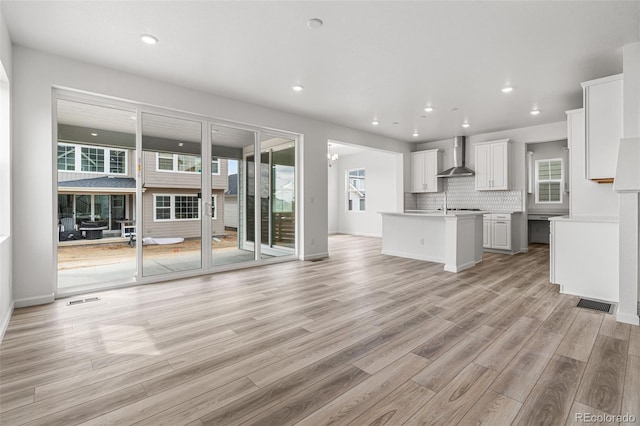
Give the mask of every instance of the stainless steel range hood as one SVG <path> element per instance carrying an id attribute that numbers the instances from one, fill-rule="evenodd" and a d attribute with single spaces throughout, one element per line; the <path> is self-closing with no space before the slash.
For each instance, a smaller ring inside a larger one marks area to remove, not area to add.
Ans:
<path id="1" fill-rule="evenodd" d="M 437 175 L 437 177 L 448 178 L 454 177 L 473 176 L 475 172 L 465 167 L 465 136 L 458 136 L 453 138 L 453 149 L 454 167 L 446 170 Z"/>

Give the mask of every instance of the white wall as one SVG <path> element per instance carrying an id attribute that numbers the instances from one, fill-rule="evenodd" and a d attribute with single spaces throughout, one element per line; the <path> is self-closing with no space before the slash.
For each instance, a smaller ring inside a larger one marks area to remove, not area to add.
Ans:
<path id="1" fill-rule="evenodd" d="M 533 152 L 533 169 L 531 175 L 535 183 L 535 162 L 539 160 L 561 158 L 563 161 L 563 166 L 565 170 L 565 179 L 568 178 L 566 173 L 568 156 L 566 156 L 564 150 L 567 146 L 567 140 L 527 144 L 527 151 Z M 551 204 L 535 204 L 535 186 L 534 184 L 534 192 L 527 195 L 527 210 L 538 212 L 556 212 L 565 211 L 568 215 L 569 209 L 569 194 L 562 189 L 563 202 Z"/>
<path id="2" fill-rule="evenodd" d="M 331 174 L 335 190 L 332 204 L 336 210 L 334 215 L 337 219 L 337 228 L 339 233 L 345 234 L 382 237 L 382 218 L 379 212 L 403 211 L 402 197 L 403 189 L 396 155 L 372 150 L 368 150 L 360 153 L 342 156 L 331 169 L 338 169 Z M 346 184 L 346 171 L 354 169 L 365 169 L 365 178 L 366 204 L 364 212 L 347 211 Z"/>
<path id="3" fill-rule="evenodd" d="M 339 226 L 338 203 L 340 199 L 339 172 L 339 167 L 337 163 L 328 168 L 328 234 L 334 234 L 339 233 Z"/>
<path id="4" fill-rule="evenodd" d="M 52 86 L 64 87 L 153 105 L 303 134 L 302 155 L 301 197 L 300 204 L 303 210 L 300 237 L 302 258 L 327 256 L 328 228 L 327 167 L 326 163 L 327 139 L 347 140 L 354 144 L 407 154 L 410 150 L 407 143 L 368 133 L 205 93 L 115 70 L 76 61 L 14 45 L 13 51 L 14 77 L 13 131 L 14 141 L 14 163 L 30 167 L 15 167 L 13 173 L 14 205 L 14 229 L 21 229 L 21 236 L 14 243 L 14 295 L 18 306 L 52 301 L 56 273 L 53 204 L 54 171 L 52 129 Z M 404 155 L 407 170 L 409 155 Z"/>
<path id="5" fill-rule="evenodd" d="M 467 136 L 466 141 L 466 166 L 475 171 L 475 144 L 485 142 L 502 139 L 510 139 L 512 142 L 510 155 L 511 169 L 511 189 L 520 189 L 526 196 L 526 144 L 530 143 L 552 141 L 567 139 L 567 126 L 565 121 L 535 126 Z M 438 148 L 443 150 L 443 170 L 453 166 L 452 138 L 447 140 L 437 141 L 418 144 L 415 150 L 422 150 Z M 521 221 L 520 238 L 526 249 L 527 235 L 527 221 Z"/>
<path id="6" fill-rule="evenodd" d="M 12 271 L 12 223 L 11 210 L 12 206 L 11 173 L 12 166 L 11 155 L 11 148 L 12 144 L 10 118 L 11 112 L 12 52 L 12 47 L 7 28 L 0 7 L 0 342 L 6 329 L 13 310 Z"/>

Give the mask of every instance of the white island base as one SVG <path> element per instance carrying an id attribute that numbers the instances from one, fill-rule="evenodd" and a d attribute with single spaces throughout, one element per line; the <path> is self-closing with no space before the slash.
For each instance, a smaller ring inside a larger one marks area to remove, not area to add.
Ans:
<path id="1" fill-rule="evenodd" d="M 483 212 L 465 212 L 449 211 L 445 215 L 441 212 L 425 212 L 419 213 L 382 213 L 382 254 L 440 263 L 444 263 L 444 271 L 457 272 L 473 267 L 482 260 L 483 248 Z"/>

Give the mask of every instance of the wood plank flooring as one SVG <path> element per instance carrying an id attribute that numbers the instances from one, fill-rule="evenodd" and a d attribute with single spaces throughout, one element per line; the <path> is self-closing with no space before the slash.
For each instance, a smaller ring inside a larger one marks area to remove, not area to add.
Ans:
<path id="1" fill-rule="evenodd" d="M 65 299 L 48 305 L 16 310 L 0 347 L 0 424 L 5 425 L 294 425 L 465 425 L 580 424 L 575 414 L 634 415 L 640 424 L 640 328 L 617 323 L 614 316 L 575 307 L 579 298 L 560 294 L 548 281 L 548 245 L 531 245 L 529 253 L 512 256 L 486 253 L 480 265 L 458 274 L 444 272 L 442 265 L 381 255 L 380 239 L 334 235 L 329 239 L 331 258 L 315 262 L 293 262 L 147 286 L 99 292 L 101 301 L 67 307 Z"/>

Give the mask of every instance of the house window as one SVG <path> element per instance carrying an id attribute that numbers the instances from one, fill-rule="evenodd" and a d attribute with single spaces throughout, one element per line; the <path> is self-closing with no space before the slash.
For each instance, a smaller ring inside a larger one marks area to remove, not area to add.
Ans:
<path id="1" fill-rule="evenodd" d="M 75 171 L 75 147 L 72 145 L 68 145 L 58 144 L 58 170 L 65 171 Z"/>
<path id="2" fill-rule="evenodd" d="M 168 171 L 173 171 L 173 154 L 167 153 L 158 153 L 157 169 L 159 170 Z"/>
<path id="3" fill-rule="evenodd" d="M 126 152 L 122 150 L 118 150 L 110 149 L 110 173 L 117 174 L 126 174 Z"/>
<path id="4" fill-rule="evenodd" d="M 64 144 L 58 144 L 58 162 L 57 167 L 59 171 L 78 172 L 123 175 L 127 174 L 127 150 L 122 150 L 88 146 Z"/>
<path id="5" fill-rule="evenodd" d="M 211 170 L 212 174 L 219 175 L 220 173 L 219 167 L 219 163 L 220 163 L 218 158 L 213 158 L 212 161 Z"/>
<path id="6" fill-rule="evenodd" d="M 86 172 L 95 172 L 104 173 L 104 149 L 98 148 L 85 147 L 81 147 L 81 171 Z"/>
<path id="7" fill-rule="evenodd" d="M 347 170 L 347 211 L 365 211 L 365 170 L 363 169 Z"/>
<path id="8" fill-rule="evenodd" d="M 181 172 L 186 173 L 201 173 L 201 160 L 200 156 L 187 155 L 183 154 L 157 153 L 157 171 Z"/>
<path id="9" fill-rule="evenodd" d="M 199 219 L 199 204 L 197 196 L 181 196 L 175 195 L 175 201 L 174 216 L 176 220 L 185 219 Z"/>
<path id="10" fill-rule="evenodd" d="M 193 156 L 187 155 L 177 155 L 177 171 L 184 172 L 196 173 L 201 171 L 201 162 L 200 157 Z"/>
<path id="11" fill-rule="evenodd" d="M 171 220 L 171 196 L 163 196 L 158 195 L 154 196 L 155 206 L 155 220 Z"/>
<path id="12" fill-rule="evenodd" d="M 154 194 L 154 221 L 168 221 L 191 220 L 198 220 L 200 217 L 200 204 L 197 195 L 175 194 L 177 195 L 165 194 Z"/>
<path id="13" fill-rule="evenodd" d="M 536 173 L 536 204 L 550 204 L 563 202 L 563 182 L 564 176 L 562 159 L 556 159 L 536 160 Z"/>

